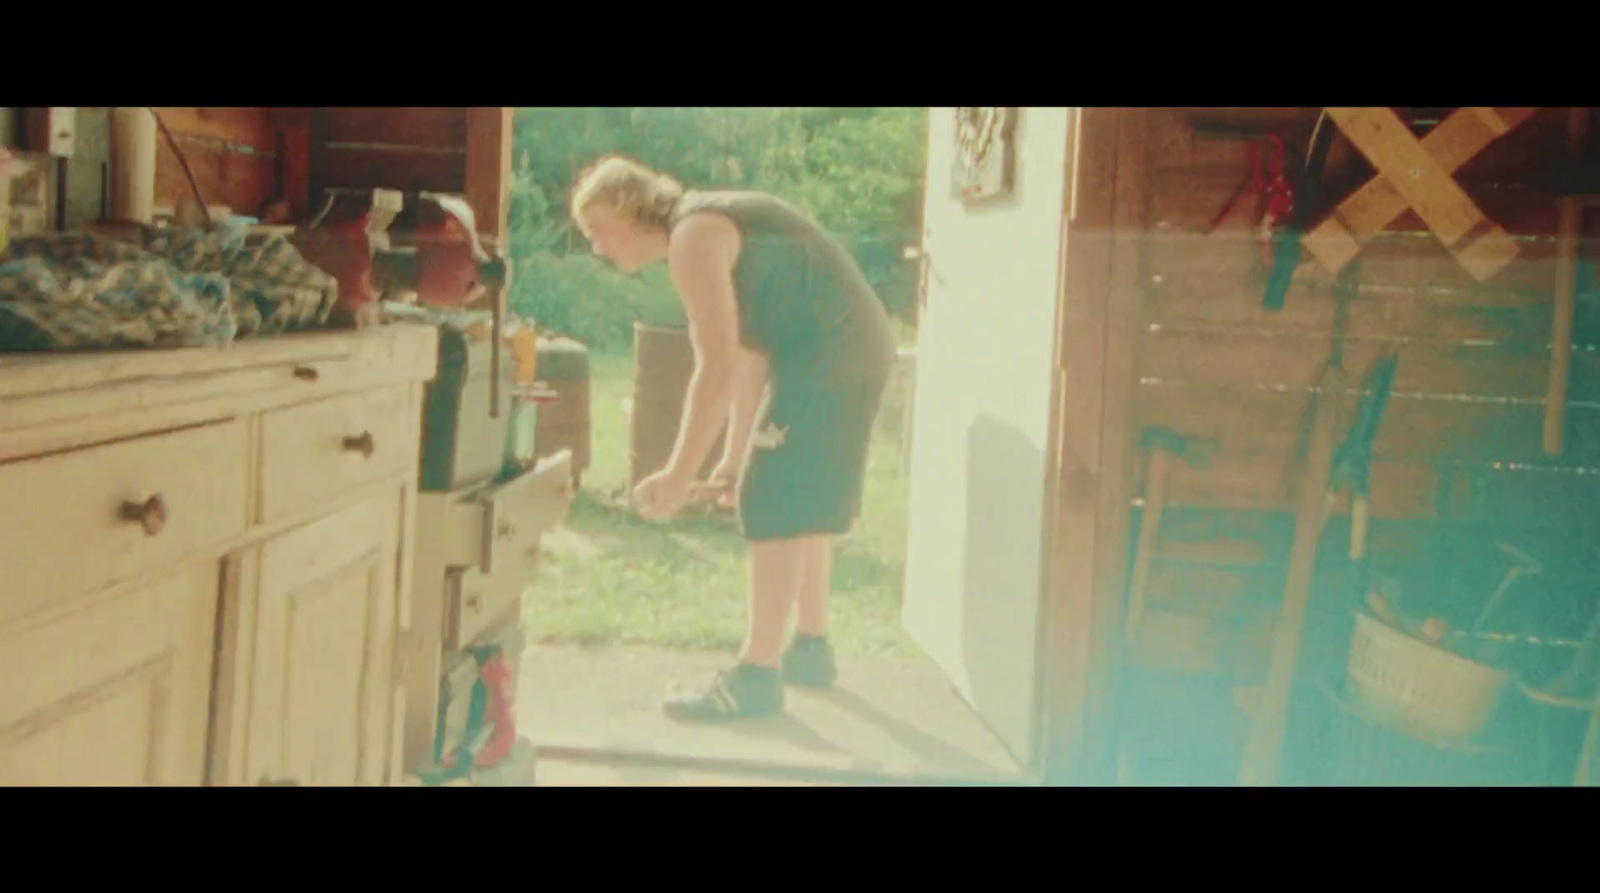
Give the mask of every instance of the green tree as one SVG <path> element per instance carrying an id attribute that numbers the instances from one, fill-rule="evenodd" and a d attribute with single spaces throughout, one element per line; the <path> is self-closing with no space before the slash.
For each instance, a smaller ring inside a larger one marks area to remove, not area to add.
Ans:
<path id="1" fill-rule="evenodd" d="M 919 242 L 926 125 L 925 110 L 892 108 L 529 108 L 517 110 L 514 138 L 518 160 L 511 195 L 511 255 L 517 266 L 512 305 L 546 326 L 603 347 L 625 346 L 634 318 L 658 322 L 681 321 L 681 312 L 663 273 L 657 269 L 630 278 L 594 261 L 568 219 L 565 199 L 578 172 L 595 158 L 614 151 L 628 154 L 695 187 L 756 189 L 780 195 L 811 215 L 850 249 L 892 313 L 907 317 L 914 301 L 916 269 L 903 258 L 903 247 Z"/>

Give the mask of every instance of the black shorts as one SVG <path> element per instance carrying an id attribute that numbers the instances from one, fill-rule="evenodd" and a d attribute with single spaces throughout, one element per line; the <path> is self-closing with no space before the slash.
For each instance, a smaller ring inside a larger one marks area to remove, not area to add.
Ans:
<path id="1" fill-rule="evenodd" d="M 822 385 L 775 381 L 768 390 L 751 435 L 747 462 L 738 500 L 741 531 L 746 540 L 770 540 L 820 534 L 841 535 L 847 532 L 860 513 L 869 446 L 887 379 L 887 375 L 854 382 Z"/>

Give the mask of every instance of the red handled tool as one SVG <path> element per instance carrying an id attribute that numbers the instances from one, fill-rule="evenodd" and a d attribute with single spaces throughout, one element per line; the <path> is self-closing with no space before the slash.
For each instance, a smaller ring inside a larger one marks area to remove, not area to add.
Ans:
<path id="1" fill-rule="evenodd" d="M 1251 174 L 1227 205 L 1211 223 L 1209 232 L 1215 232 L 1225 220 L 1241 211 L 1247 202 L 1254 201 L 1259 217 L 1258 228 L 1260 248 L 1264 262 L 1271 265 L 1273 245 L 1272 240 L 1274 229 L 1289 217 L 1294 207 L 1294 189 L 1285 174 L 1285 152 L 1282 137 L 1270 133 L 1247 145 Z"/>

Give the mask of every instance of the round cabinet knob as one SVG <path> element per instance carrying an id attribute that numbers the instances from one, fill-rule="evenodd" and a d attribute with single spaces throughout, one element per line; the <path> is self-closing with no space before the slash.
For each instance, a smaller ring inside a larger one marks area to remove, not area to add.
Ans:
<path id="1" fill-rule="evenodd" d="M 370 458 L 375 450 L 375 441 L 370 432 L 364 432 L 358 436 L 348 436 L 343 439 L 343 448 L 348 451 L 363 453 L 364 458 Z"/>
<path id="2" fill-rule="evenodd" d="M 123 520 L 140 524 L 147 535 L 152 537 L 161 533 L 168 519 L 168 509 L 162 497 L 157 493 L 142 503 L 126 502 L 121 506 L 120 516 Z"/>

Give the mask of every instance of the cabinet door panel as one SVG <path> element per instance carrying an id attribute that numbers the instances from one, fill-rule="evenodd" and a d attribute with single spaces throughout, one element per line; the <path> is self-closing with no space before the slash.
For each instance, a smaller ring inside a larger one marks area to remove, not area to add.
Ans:
<path id="1" fill-rule="evenodd" d="M 216 563 L 200 563 L 138 589 L 105 598 L 92 598 L 0 627 L 0 782 L 0 786 L 43 785 L 143 786 L 150 785 L 200 785 L 205 780 L 208 719 L 220 569 Z"/>
<path id="2" fill-rule="evenodd" d="M 390 755 L 394 641 L 396 629 L 397 556 L 402 494 L 397 486 L 393 494 L 375 498 L 288 533 L 261 546 L 255 597 L 247 782 L 292 781 L 299 784 L 344 786 L 385 783 Z"/>

